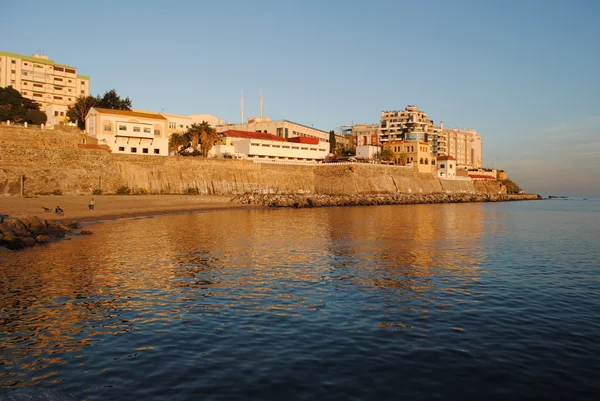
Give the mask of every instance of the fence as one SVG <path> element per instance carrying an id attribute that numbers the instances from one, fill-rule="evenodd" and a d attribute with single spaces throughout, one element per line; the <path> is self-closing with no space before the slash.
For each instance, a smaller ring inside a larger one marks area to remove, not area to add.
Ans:
<path id="1" fill-rule="evenodd" d="M 251 159 L 254 163 L 271 164 L 293 165 L 316 166 L 346 165 L 355 165 L 359 166 L 364 165 L 377 166 L 384 167 L 407 168 L 412 168 L 412 163 L 405 166 L 374 163 L 352 162 L 335 162 L 327 163 L 312 161 L 285 160 L 261 159 Z"/>

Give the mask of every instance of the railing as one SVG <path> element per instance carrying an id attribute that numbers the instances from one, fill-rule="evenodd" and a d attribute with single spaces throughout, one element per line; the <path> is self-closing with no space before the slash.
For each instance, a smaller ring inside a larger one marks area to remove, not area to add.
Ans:
<path id="1" fill-rule="evenodd" d="M 412 163 L 405 166 L 397 165 L 375 163 L 353 162 L 329 162 L 325 163 L 320 161 L 311 161 L 289 160 L 258 159 L 248 159 L 255 163 L 272 164 L 304 165 L 317 166 L 344 165 L 355 165 L 359 166 L 361 165 L 378 166 L 385 167 L 408 168 L 412 168 Z"/>

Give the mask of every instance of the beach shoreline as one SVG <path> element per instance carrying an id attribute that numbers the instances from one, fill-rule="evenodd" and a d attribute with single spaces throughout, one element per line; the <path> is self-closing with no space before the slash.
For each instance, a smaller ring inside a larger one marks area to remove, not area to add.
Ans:
<path id="1" fill-rule="evenodd" d="M 243 204 L 232 202 L 233 195 L 229 196 L 211 195 L 113 195 L 61 196 L 45 195 L 47 196 L 23 197 L 0 197 L 0 214 L 7 215 L 11 217 L 22 217 L 36 215 L 45 220 L 73 220 L 79 222 L 88 222 L 112 220 L 125 218 L 146 217 L 187 213 L 235 210 L 264 209 L 264 206 L 253 204 Z M 54 211 L 57 206 L 64 210 L 64 216 L 57 215 Z M 94 198 L 94 210 L 89 210 L 88 205 L 92 198 Z M 44 208 L 51 209 L 47 212 Z"/>

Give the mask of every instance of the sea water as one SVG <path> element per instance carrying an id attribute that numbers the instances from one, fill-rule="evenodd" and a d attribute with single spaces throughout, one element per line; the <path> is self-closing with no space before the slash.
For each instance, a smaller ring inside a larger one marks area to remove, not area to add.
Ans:
<path id="1" fill-rule="evenodd" d="M 597 399 L 600 387 L 600 199 L 492 203 L 227 211 L 111 221 L 86 227 L 95 233 L 21 251 L 0 250 L 0 387 L 34 387 L 58 390 L 86 400 L 268 400 Z"/>

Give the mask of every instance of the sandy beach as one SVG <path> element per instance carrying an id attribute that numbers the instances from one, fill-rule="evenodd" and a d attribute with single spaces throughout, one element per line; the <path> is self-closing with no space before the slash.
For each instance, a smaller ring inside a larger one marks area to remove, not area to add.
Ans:
<path id="1" fill-rule="evenodd" d="M 231 202 L 233 196 L 153 195 L 102 195 L 94 196 L 95 210 L 90 211 L 87 206 L 93 196 L 39 196 L 27 198 L 15 197 L 0 197 L 0 214 L 8 215 L 14 217 L 36 215 L 46 220 L 61 220 L 96 221 L 132 217 L 160 215 L 187 212 L 196 212 L 241 209 L 252 209 L 263 208 L 260 206 L 235 203 Z M 54 213 L 54 209 L 58 206 L 65 211 L 64 217 Z M 48 213 L 44 208 L 53 209 Z"/>

